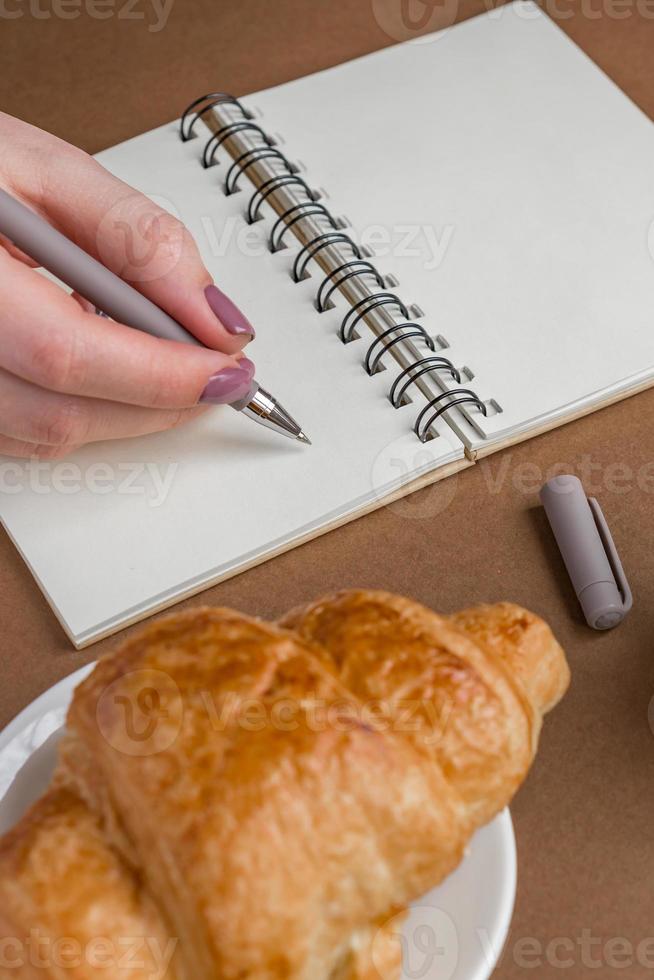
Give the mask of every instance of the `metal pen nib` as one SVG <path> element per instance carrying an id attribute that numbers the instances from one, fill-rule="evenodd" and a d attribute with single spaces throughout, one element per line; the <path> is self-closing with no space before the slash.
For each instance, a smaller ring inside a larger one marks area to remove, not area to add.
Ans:
<path id="1" fill-rule="evenodd" d="M 238 402 L 232 404 L 233 408 L 249 417 L 260 424 L 291 439 L 311 446 L 311 441 L 292 417 L 271 394 L 260 387 L 256 381 L 247 396 Z"/>

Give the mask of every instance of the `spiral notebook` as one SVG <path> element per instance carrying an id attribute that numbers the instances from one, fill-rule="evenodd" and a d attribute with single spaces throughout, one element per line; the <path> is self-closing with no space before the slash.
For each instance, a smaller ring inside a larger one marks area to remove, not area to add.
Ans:
<path id="1" fill-rule="evenodd" d="M 227 409 L 217 409 L 186 429 L 137 440 L 86 448 L 62 464 L 14 464 L 0 497 L 3 522 L 73 642 L 79 647 L 463 466 L 490 452 L 636 392 L 654 382 L 654 183 L 654 129 L 651 123 L 534 4 L 514 3 L 441 32 L 239 100 L 217 92 L 196 101 L 181 119 L 100 154 L 102 164 L 180 216 L 194 233 L 209 269 L 259 330 L 251 351 L 261 383 L 277 393 L 314 442 L 310 449 L 281 439 Z M 425 533 L 435 535 L 444 516 L 426 520 Z"/>

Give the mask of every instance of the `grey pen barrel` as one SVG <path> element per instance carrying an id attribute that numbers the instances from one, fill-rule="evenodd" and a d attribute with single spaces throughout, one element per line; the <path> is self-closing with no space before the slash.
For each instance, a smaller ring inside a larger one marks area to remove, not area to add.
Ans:
<path id="1" fill-rule="evenodd" d="M 196 338 L 154 303 L 108 269 L 20 202 L 0 189 L 0 231 L 29 256 L 116 321 L 126 324 L 158 338 L 202 346 Z"/>

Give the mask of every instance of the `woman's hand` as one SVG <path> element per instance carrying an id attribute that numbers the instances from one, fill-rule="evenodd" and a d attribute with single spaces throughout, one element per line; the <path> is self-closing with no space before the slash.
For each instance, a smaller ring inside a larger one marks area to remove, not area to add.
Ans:
<path id="1" fill-rule="evenodd" d="M 33 269 L 31 260 L 0 235 L 0 454 L 25 457 L 57 458 L 88 442 L 140 435 L 175 427 L 197 416 L 208 404 L 234 401 L 247 393 L 254 371 L 253 363 L 239 354 L 255 333 L 246 318 L 214 284 L 189 233 L 177 219 L 110 174 L 85 153 L 48 134 L 0 112 L 0 185 L 174 317 L 205 344 L 207 349 L 158 339 L 97 315 L 86 299 L 68 293 Z"/>

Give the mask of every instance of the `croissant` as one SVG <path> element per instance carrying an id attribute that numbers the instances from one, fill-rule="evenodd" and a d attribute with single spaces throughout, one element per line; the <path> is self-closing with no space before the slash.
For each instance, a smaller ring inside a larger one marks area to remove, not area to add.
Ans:
<path id="1" fill-rule="evenodd" d="M 502 603 L 443 618 L 412 601 L 380 592 L 356 591 L 329 596 L 270 625 L 226 609 L 202 609 L 162 618 L 103 660 L 74 693 L 54 781 L 46 795 L 0 843 L 0 935 L 15 955 L 9 969 L 0 957 L 0 978 L 106 978 L 188 980 L 397 980 L 401 952 L 390 920 L 456 868 L 473 831 L 507 804 L 526 773 L 535 752 L 542 714 L 564 694 L 569 675 L 563 652 L 542 620 L 517 607 Z M 47 955 L 36 967 L 32 961 L 34 928 Z M 101 964 L 88 953 L 99 934 L 105 942 Z"/>
<path id="2" fill-rule="evenodd" d="M 526 774 L 535 753 L 543 714 L 559 701 L 569 684 L 569 671 L 563 654 L 546 623 L 525 610 L 507 603 L 479 607 L 445 618 L 410 600 L 383 592 L 347 591 L 290 612 L 281 622 L 308 640 L 328 650 L 346 687 L 367 703 L 378 701 L 386 708 L 396 730 L 403 730 L 417 746 L 430 753 L 466 805 L 467 814 L 474 828 L 486 823 L 509 802 Z"/>

